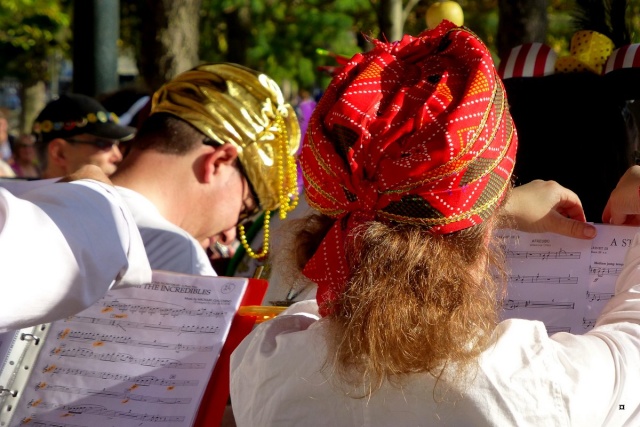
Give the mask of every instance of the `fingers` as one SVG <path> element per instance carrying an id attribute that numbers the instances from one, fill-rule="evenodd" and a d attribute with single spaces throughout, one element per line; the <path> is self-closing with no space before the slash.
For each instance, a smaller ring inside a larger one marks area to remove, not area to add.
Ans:
<path id="1" fill-rule="evenodd" d="M 559 234 L 581 239 L 591 239 L 595 237 L 597 233 L 597 228 L 593 225 L 582 221 L 569 218 L 558 215 L 557 221 L 553 222 L 553 225 L 549 231 Z"/>
<path id="2" fill-rule="evenodd" d="M 640 166 L 632 166 L 624 174 L 611 194 L 603 212 L 602 218 L 603 222 L 617 225 L 626 224 L 633 224 L 637 223 L 640 212 Z"/>
<path id="3" fill-rule="evenodd" d="M 612 223 L 611 218 L 611 202 L 609 198 L 602 215 L 602 222 L 605 224 Z"/>
<path id="4" fill-rule="evenodd" d="M 109 178 L 107 176 L 102 170 L 101 168 L 95 165 L 85 165 L 73 173 L 62 178 L 57 182 L 69 182 L 82 179 L 90 179 L 104 183 L 109 185 L 113 185 Z"/>
<path id="5" fill-rule="evenodd" d="M 530 232 L 551 232 L 581 239 L 592 239 L 596 234 L 596 228 L 591 224 L 587 224 L 582 204 L 577 194 L 554 181 L 534 180 L 515 189 L 510 200 L 505 207 L 507 213 L 512 216 L 518 229 Z"/>

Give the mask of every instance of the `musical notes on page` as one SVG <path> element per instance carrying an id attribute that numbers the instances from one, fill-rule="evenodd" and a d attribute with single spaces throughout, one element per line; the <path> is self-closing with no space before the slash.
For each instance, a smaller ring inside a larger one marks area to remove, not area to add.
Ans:
<path id="1" fill-rule="evenodd" d="M 502 303 L 503 309 L 502 318 L 519 318 L 543 321 L 547 327 L 548 333 L 577 330 L 582 323 L 582 318 L 586 304 L 584 293 L 587 287 L 589 277 L 588 272 L 591 241 L 572 239 L 549 233 L 527 233 L 507 230 L 501 236 L 505 249 L 509 271 L 507 297 Z"/>
<path id="2" fill-rule="evenodd" d="M 154 271 L 154 282 L 140 287 L 127 287 L 111 291 L 100 301 L 81 313 L 51 324 L 49 336 L 44 342 L 38 359 L 12 420 L 13 425 L 93 427 L 103 425 L 114 425 L 125 427 L 148 425 L 190 427 L 197 413 L 199 404 L 247 284 L 247 279 L 186 276 Z"/>
<path id="3" fill-rule="evenodd" d="M 592 240 L 574 239 L 549 233 L 536 234 L 507 230 L 500 231 L 499 236 L 504 247 L 509 270 L 507 298 L 503 302 L 503 318 L 520 318 L 543 321 L 547 327 L 548 333 L 564 332 L 583 333 L 594 327 L 598 315 L 606 303 L 614 297 L 615 281 L 622 271 L 624 257 L 638 228 L 596 224 L 598 231 L 596 238 Z"/>
<path id="4" fill-rule="evenodd" d="M 570 252 L 564 251 L 562 248 L 557 251 L 526 251 L 506 250 L 506 258 L 523 259 L 538 259 L 542 260 L 549 259 L 580 259 L 582 253 L 578 251 Z"/>
<path id="5" fill-rule="evenodd" d="M 633 238 L 638 230 L 638 227 L 602 225 L 598 224 L 598 233 L 592 242 L 591 255 L 589 270 L 590 280 L 586 295 L 586 306 L 583 324 L 583 330 L 588 330 L 594 327 L 596 319 L 606 303 L 614 297 L 616 280 L 622 271 L 625 256 Z"/>
<path id="6" fill-rule="evenodd" d="M 518 275 L 509 275 L 508 281 L 512 282 L 525 283 L 547 283 L 570 284 L 577 284 L 579 279 L 578 277 L 571 277 L 571 275 L 565 277 L 555 276 L 541 276 L 540 274 L 532 275 Z"/>
<path id="7" fill-rule="evenodd" d="M 564 309 L 575 309 L 575 302 L 557 302 L 552 300 L 550 301 L 541 301 L 521 300 L 517 300 L 509 299 L 503 302 L 503 308 L 506 310 L 512 310 L 518 308 L 541 308 Z"/>

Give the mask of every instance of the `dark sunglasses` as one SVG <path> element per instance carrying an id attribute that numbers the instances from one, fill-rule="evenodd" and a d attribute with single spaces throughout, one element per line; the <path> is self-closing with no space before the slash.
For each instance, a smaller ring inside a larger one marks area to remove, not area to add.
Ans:
<path id="1" fill-rule="evenodd" d="M 114 140 L 97 138 L 92 140 L 82 140 L 71 138 L 65 138 L 66 141 L 73 143 L 92 145 L 97 147 L 101 150 L 109 150 L 114 146 L 118 146 L 120 142 L 119 140 Z"/>

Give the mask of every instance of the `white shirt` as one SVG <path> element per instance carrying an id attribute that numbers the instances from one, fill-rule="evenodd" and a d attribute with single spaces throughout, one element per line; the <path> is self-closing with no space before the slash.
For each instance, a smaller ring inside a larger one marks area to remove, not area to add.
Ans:
<path id="1" fill-rule="evenodd" d="M 17 182 L 21 187 L 19 199 L 4 188 L 0 188 L 0 260 L 3 289 L 0 301 L 0 332 L 48 322 L 82 311 L 100 298 L 113 286 L 129 284 L 140 285 L 151 281 L 151 271 L 138 230 L 132 217 L 113 187 L 89 179 L 68 183 L 56 183 L 43 181 Z M 1 181 L 0 186 L 11 186 L 11 181 Z"/>
<path id="2" fill-rule="evenodd" d="M 155 270 L 162 270 L 187 274 L 217 276 L 206 253 L 198 241 L 187 232 L 164 218 L 153 203 L 141 194 L 127 188 L 115 186 L 132 213 L 143 240 L 151 267 Z"/>
<path id="3" fill-rule="evenodd" d="M 583 335 L 557 333 L 549 337 L 542 322 L 514 319 L 502 321 L 494 331 L 494 344 L 481 355 L 477 372 L 460 390 L 453 389 L 436 403 L 434 392 L 435 379 L 427 374 L 412 374 L 401 389 L 386 384 L 369 398 L 353 398 L 332 386 L 330 361 L 325 374 L 320 371 L 328 357 L 323 334 L 327 332 L 327 320 L 319 320 L 316 301 L 299 302 L 276 318 L 258 325 L 233 353 L 231 361 L 231 398 L 237 426 L 435 426 L 640 426 L 640 236 L 636 236 L 627 255 L 625 266 L 616 286 L 616 295 L 605 307 L 593 329 Z M 436 392 L 446 390 L 447 382 L 443 380 Z"/>

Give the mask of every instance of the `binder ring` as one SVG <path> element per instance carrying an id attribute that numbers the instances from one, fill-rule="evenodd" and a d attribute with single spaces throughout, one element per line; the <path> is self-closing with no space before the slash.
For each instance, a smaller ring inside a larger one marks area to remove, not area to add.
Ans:
<path id="1" fill-rule="evenodd" d="M 40 338 L 32 334 L 28 333 L 21 333 L 20 339 L 24 341 L 33 341 L 35 345 L 38 345 L 40 340 Z M 1 388 L 0 390 L 1 392 Z"/>
<path id="2" fill-rule="evenodd" d="M 16 397 L 18 393 L 17 390 L 12 390 L 4 388 L 0 388 L 0 395 L 10 394 L 11 396 Z"/>

